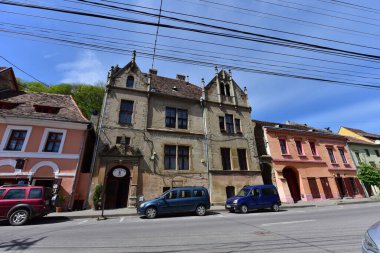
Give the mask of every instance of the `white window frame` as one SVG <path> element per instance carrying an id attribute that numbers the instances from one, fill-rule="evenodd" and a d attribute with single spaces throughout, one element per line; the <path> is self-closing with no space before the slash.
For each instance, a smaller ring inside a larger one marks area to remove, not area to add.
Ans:
<path id="1" fill-rule="evenodd" d="M 61 154 L 62 152 L 65 141 L 67 130 L 65 129 L 61 129 L 45 128 L 40 144 L 38 152 L 47 153 L 56 153 Z M 50 132 L 61 133 L 62 133 L 62 137 L 60 146 L 58 152 L 45 152 L 44 149 L 48 136 Z"/>
<path id="2" fill-rule="evenodd" d="M 6 129 L 0 146 L 0 150 L 8 152 L 14 152 L 16 153 L 25 152 L 32 129 L 32 126 L 22 126 L 12 125 L 8 125 Z M 22 148 L 20 151 L 9 150 L 5 150 L 6 147 L 9 141 L 9 140 L 11 133 L 14 130 L 26 130 L 27 132 Z"/>

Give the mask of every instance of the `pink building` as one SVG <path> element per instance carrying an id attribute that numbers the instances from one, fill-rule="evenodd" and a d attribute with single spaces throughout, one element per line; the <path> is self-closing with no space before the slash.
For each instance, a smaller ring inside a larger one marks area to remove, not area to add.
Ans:
<path id="1" fill-rule="evenodd" d="M 306 125 L 291 123 L 284 124 L 264 122 L 257 121 L 257 125 L 259 125 L 263 128 L 264 138 L 266 145 L 267 157 L 271 157 L 271 164 L 274 182 L 277 186 L 282 202 L 293 203 L 301 200 L 305 201 L 349 197 L 364 197 L 364 193 L 361 185 L 356 176 L 356 170 L 346 145 L 347 141 L 345 137 L 335 134 L 328 130 L 315 129 Z"/>
<path id="2" fill-rule="evenodd" d="M 59 190 L 58 194 L 65 196 L 66 207 L 80 209 L 87 197 L 90 180 L 90 173 L 86 173 L 89 169 L 83 167 L 82 161 L 89 122 L 82 114 L 71 96 L 31 92 L 26 93 L 12 89 L 1 89 L 0 94 L 0 185 L 6 184 L 25 183 L 42 186 L 51 187 L 56 184 Z"/>

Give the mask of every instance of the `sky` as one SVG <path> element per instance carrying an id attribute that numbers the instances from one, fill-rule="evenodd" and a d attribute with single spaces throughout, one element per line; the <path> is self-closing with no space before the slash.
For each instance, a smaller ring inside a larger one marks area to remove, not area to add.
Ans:
<path id="1" fill-rule="evenodd" d="M 161 57 L 173 57 L 198 61 L 206 61 L 218 66 L 226 65 L 236 67 L 232 72 L 234 80 L 242 87 L 247 87 L 253 119 L 275 122 L 293 121 L 319 128 L 329 127 L 336 132 L 341 125 L 380 134 L 380 89 L 369 89 L 316 81 L 269 75 L 243 71 L 241 68 L 279 72 L 354 83 L 380 85 L 380 61 L 356 59 L 244 40 L 159 27 L 154 66 L 159 75 L 174 78 L 178 74 L 189 76 L 190 82 L 200 86 L 202 77 L 208 83 L 214 76 L 214 67 L 166 61 Z M 64 83 L 85 83 L 94 85 L 106 81 L 107 73 L 111 66 L 117 65 L 124 67 L 131 59 L 131 50 L 137 50 L 136 62 L 142 71 L 147 72 L 152 66 L 152 57 L 157 27 L 144 25 L 0 4 L 0 66 L 11 66 L 3 57 L 27 73 L 49 85 Z M 380 33 L 380 2 L 371 0 L 341 0 L 340 4 L 330 0 L 231 0 L 162 0 L 163 15 L 216 25 L 248 32 L 277 37 L 378 56 L 380 51 L 379 41 Z M 76 0 L 35 1 L 17 0 L 19 2 L 130 19 L 141 20 L 157 23 L 159 18 L 98 6 L 92 6 Z M 158 14 L 161 0 L 86 0 L 110 5 Z M 227 33 L 231 32 L 183 23 L 161 18 L 161 24 L 165 24 Z M 14 67 L 15 75 L 25 80 L 34 81 L 31 77 Z M 74 40 L 83 43 L 74 45 L 66 42 Z M 202 17 L 227 21 L 223 22 L 202 19 Z M 173 12 L 182 13 L 194 16 L 184 16 Z M 372 9 L 361 8 L 356 5 L 366 6 Z"/>

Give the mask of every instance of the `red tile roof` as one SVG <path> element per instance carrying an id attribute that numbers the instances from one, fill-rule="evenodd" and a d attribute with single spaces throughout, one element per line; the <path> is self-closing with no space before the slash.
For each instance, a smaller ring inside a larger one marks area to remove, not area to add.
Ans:
<path id="1" fill-rule="evenodd" d="M 87 125 L 88 120 L 84 117 L 73 99 L 70 95 L 66 95 L 54 94 L 38 92 L 24 92 L 8 91 L 0 92 L 0 102 L 14 103 L 18 104 L 15 108 L 9 109 L 0 109 L 0 115 L 7 116 L 15 117 L 36 118 L 52 120 L 72 122 L 86 123 Z M 34 105 L 46 106 L 51 107 L 60 107 L 59 112 L 56 114 L 50 113 L 36 112 Z"/>
<path id="2" fill-rule="evenodd" d="M 200 87 L 198 86 L 182 80 L 169 78 L 155 75 L 151 75 L 151 89 L 154 89 L 155 92 L 164 94 L 177 97 L 193 99 L 198 100 L 201 98 L 202 92 Z"/>

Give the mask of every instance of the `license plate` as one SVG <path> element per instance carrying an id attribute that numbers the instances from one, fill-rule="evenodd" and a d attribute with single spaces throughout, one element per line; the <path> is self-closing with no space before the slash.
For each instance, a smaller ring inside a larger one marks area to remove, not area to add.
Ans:
<path id="1" fill-rule="evenodd" d="M 231 205 L 226 205 L 226 208 L 231 208 Z"/>

